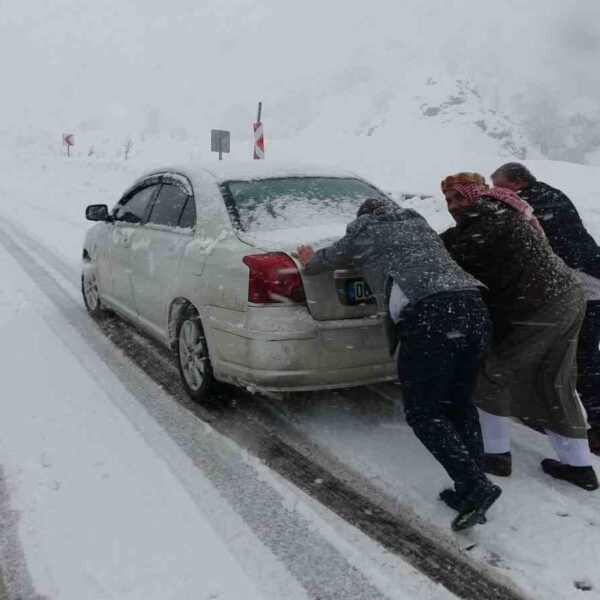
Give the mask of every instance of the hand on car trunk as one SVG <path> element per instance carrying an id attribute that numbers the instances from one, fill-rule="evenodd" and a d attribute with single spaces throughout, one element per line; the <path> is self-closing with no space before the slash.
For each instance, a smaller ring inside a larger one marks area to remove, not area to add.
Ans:
<path id="1" fill-rule="evenodd" d="M 309 245 L 302 245 L 297 248 L 297 252 L 293 252 L 292 255 L 295 258 L 299 259 L 303 266 L 307 264 L 315 253 L 314 249 Z"/>

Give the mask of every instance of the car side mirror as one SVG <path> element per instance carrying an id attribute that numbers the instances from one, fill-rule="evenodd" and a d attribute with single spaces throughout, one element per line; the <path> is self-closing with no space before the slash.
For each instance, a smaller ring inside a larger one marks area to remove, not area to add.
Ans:
<path id="1" fill-rule="evenodd" d="M 87 220 L 94 221 L 111 221 L 107 205 L 103 204 L 96 204 L 87 206 L 85 215 Z"/>

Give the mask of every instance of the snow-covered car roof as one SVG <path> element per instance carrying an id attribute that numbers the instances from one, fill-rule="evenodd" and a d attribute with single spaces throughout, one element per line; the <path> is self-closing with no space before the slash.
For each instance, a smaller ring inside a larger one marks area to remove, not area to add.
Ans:
<path id="1" fill-rule="evenodd" d="M 249 161 L 243 162 L 225 161 L 206 163 L 187 163 L 168 165 L 161 167 L 156 167 L 142 175 L 129 189 L 136 187 L 140 181 L 157 174 L 168 174 L 172 177 L 179 178 L 182 186 L 187 189 L 191 183 L 190 193 L 194 193 L 201 197 L 203 210 L 205 214 L 210 211 L 223 214 L 227 213 L 223 196 L 219 188 L 220 184 L 229 181 L 250 181 L 263 179 L 289 177 L 329 177 L 362 179 L 361 177 L 345 169 L 324 164 L 269 162 L 262 160 Z"/>
<path id="2" fill-rule="evenodd" d="M 211 174 L 219 182 L 234 180 L 240 180 L 244 181 L 258 179 L 297 176 L 328 177 L 355 177 L 356 175 L 347 170 L 337 167 L 322 164 L 296 163 L 270 163 L 263 160 L 256 160 L 245 162 L 230 162 L 210 163 L 200 168 Z"/>
<path id="3" fill-rule="evenodd" d="M 285 177 L 357 177 L 357 175 L 349 171 L 338 167 L 320 164 L 314 164 L 298 162 L 290 163 L 269 162 L 262 160 L 249 161 L 243 162 L 225 161 L 206 163 L 185 163 L 167 166 L 163 168 L 157 168 L 144 175 L 144 178 L 154 173 L 161 173 L 168 172 L 177 173 L 187 176 L 191 181 L 209 178 L 218 183 L 235 180 L 240 181 L 249 181 L 259 179 Z"/>

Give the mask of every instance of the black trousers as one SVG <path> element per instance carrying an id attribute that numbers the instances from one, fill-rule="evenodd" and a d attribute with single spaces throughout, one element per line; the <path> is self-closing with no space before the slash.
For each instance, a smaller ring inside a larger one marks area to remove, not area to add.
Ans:
<path id="1" fill-rule="evenodd" d="M 600 428 L 600 352 L 599 348 L 600 342 L 600 301 L 589 301 L 587 305 L 586 312 L 579 336 L 577 352 L 577 367 L 578 371 L 577 382 L 577 390 L 588 415 L 589 424 L 595 428 Z"/>
<path id="2" fill-rule="evenodd" d="M 398 326 L 401 342 L 398 358 L 398 372 L 402 388 L 406 419 L 418 438 L 445 469 L 453 481 L 458 492 L 464 493 L 484 477 L 483 470 L 484 451 L 477 410 L 471 400 L 476 379 L 491 343 L 491 325 L 485 305 L 478 291 L 459 291 L 436 294 L 405 310 Z"/>

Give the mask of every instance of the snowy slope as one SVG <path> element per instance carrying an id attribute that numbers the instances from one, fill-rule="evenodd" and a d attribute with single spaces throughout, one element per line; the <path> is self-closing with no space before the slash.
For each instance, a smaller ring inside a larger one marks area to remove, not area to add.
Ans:
<path id="1" fill-rule="evenodd" d="M 4 75 L 0 111 L 0 129 L 5 145 L 25 147 L 29 153 L 59 153 L 62 131 L 76 133 L 76 152 L 86 157 L 90 151 L 108 159 L 122 152 L 123 141 L 131 136 L 136 154 L 164 158 L 169 151 L 206 159 L 210 128 L 228 128 L 238 143 L 249 143 L 258 99 L 263 101 L 268 141 L 309 141 L 308 152 L 335 138 L 354 138 L 353 151 L 360 153 L 363 137 L 378 138 L 378 144 L 365 146 L 382 160 L 394 153 L 400 161 L 410 160 L 414 151 L 441 145 L 438 155 L 465 150 L 479 154 L 590 158 L 600 145 L 598 130 L 597 81 L 588 75 L 597 67 L 599 8 L 595 0 L 582 0 L 571 6 L 559 0 L 496 3 L 491 0 L 431 0 L 427 2 L 382 0 L 367 3 L 307 0 L 303 3 L 241 0 L 176 0 L 167 6 L 154 0 L 101 0 L 92 4 L 69 0 L 4 0 L 0 6 L 0 66 Z"/>

